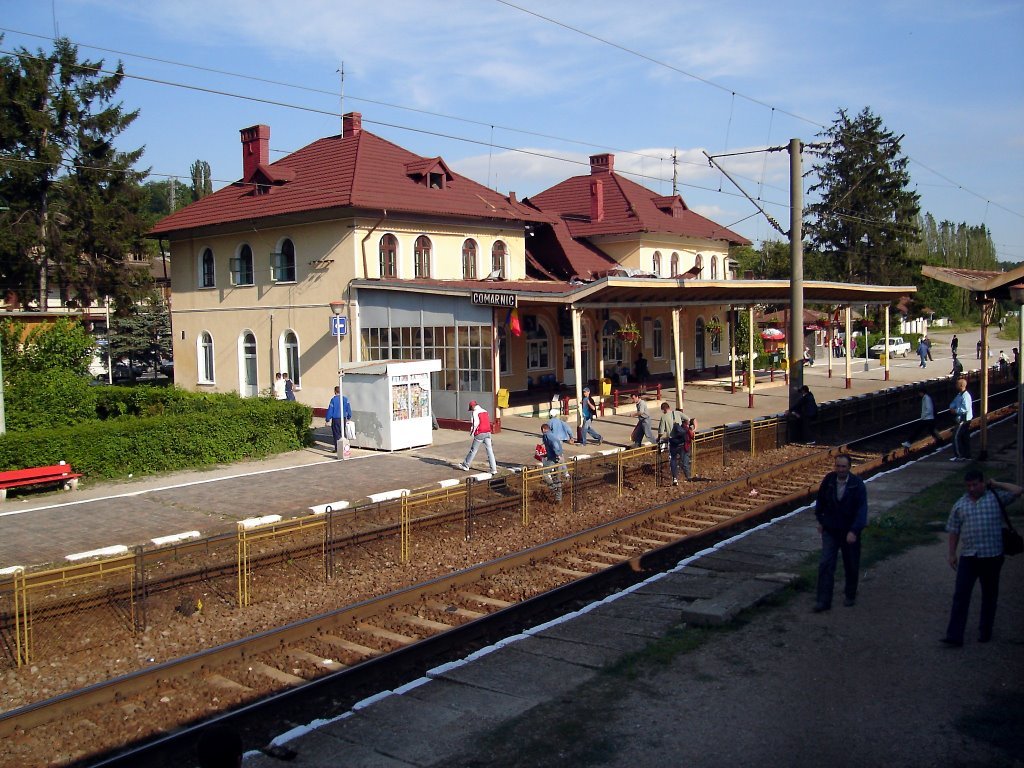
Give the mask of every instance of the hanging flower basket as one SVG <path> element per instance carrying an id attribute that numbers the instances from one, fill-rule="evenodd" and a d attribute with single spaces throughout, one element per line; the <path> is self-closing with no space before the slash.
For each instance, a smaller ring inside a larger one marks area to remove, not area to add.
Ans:
<path id="1" fill-rule="evenodd" d="M 639 328 L 632 320 L 627 318 L 626 324 L 615 333 L 619 338 L 625 342 L 633 344 L 637 343 L 641 337 L 641 333 Z"/>
<path id="2" fill-rule="evenodd" d="M 705 329 L 706 333 L 713 337 L 717 337 L 721 335 L 723 329 L 721 323 L 715 321 L 711 321 L 706 324 Z"/>

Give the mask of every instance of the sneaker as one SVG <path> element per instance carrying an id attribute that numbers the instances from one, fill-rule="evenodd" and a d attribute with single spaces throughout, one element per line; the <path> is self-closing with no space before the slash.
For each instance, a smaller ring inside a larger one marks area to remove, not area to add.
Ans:
<path id="1" fill-rule="evenodd" d="M 906 449 L 910 449 L 911 448 L 911 444 L 909 441 L 905 441 L 901 443 L 902 447 Z"/>
<path id="2" fill-rule="evenodd" d="M 672 480 L 672 484 L 673 486 L 677 486 L 678 484 L 678 478 L 673 478 Z"/>
<path id="3" fill-rule="evenodd" d="M 815 604 L 812 610 L 813 613 L 821 613 L 830 610 L 831 606 L 822 604 Z"/>
<path id="4" fill-rule="evenodd" d="M 463 463 L 456 464 L 456 468 L 465 471 L 470 471 L 470 469 L 467 465 Z"/>
<path id="5" fill-rule="evenodd" d="M 940 643 L 948 647 L 958 648 L 963 646 L 963 642 L 948 637 L 944 637 L 940 639 Z"/>
<path id="6" fill-rule="evenodd" d="M 956 462 L 960 460 L 960 457 L 958 457 L 954 456 L 949 459 L 950 462 Z"/>

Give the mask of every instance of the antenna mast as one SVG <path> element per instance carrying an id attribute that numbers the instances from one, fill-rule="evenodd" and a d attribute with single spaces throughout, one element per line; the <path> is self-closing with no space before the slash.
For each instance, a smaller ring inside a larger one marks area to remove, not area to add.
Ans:
<path id="1" fill-rule="evenodd" d="M 340 94 L 339 103 L 340 117 L 342 121 L 341 132 L 344 133 L 343 117 L 344 115 L 344 83 L 345 77 L 344 62 L 342 60 L 340 69 L 336 71 L 340 74 Z"/>
<path id="2" fill-rule="evenodd" d="M 678 194 L 678 165 L 677 148 L 674 148 L 672 156 L 673 176 L 672 191 L 674 195 Z"/>

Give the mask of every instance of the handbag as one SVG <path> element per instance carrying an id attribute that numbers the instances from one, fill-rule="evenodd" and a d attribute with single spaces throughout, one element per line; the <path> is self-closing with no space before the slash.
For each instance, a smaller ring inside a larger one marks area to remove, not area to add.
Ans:
<path id="1" fill-rule="evenodd" d="M 998 503 L 1006 526 L 1001 529 L 1002 534 L 1003 554 L 1009 556 L 1014 556 L 1024 552 L 1024 537 L 1015 529 L 1010 521 L 1003 503 L 1001 499 L 997 493 L 992 492 Z"/>
<path id="2" fill-rule="evenodd" d="M 346 420 L 344 429 L 345 433 L 345 437 L 349 440 L 355 440 L 356 436 L 356 431 L 353 420 Z"/>

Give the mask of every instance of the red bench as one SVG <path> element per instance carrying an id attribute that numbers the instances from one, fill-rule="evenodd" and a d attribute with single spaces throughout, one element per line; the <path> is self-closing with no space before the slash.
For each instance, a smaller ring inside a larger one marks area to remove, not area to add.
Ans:
<path id="1" fill-rule="evenodd" d="M 51 483 L 61 483 L 65 490 L 76 489 L 81 474 L 73 472 L 71 466 L 63 462 L 59 464 L 42 467 L 4 471 L 0 472 L 0 501 L 6 499 L 7 489 L 16 487 L 37 485 Z"/>

